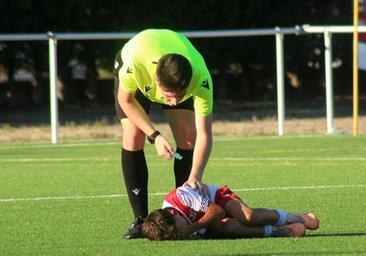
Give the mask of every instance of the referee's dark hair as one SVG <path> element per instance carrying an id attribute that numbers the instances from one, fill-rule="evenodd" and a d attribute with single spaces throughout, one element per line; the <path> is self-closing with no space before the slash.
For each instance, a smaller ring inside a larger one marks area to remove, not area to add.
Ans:
<path id="1" fill-rule="evenodd" d="M 187 58 L 181 55 L 172 53 L 173 54 L 167 54 L 161 57 L 158 62 L 156 74 L 161 86 L 169 90 L 177 92 L 185 90 L 189 85 L 192 75 L 192 67 Z"/>

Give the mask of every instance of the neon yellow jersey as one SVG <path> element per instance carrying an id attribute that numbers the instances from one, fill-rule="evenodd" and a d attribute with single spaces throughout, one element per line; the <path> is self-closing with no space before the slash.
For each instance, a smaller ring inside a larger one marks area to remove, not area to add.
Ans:
<path id="1" fill-rule="evenodd" d="M 194 108 L 196 113 L 202 116 L 206 116 L 212 112 L 213 96 L 212 80 L 203 58 L 199 52 L 194 47 L 188 39 L 183 35 L 167 29 L 148 29 L 141 32 L 128 41 L 124 46 L 121 52 L 121 57 L 123 62 L 123 66 L 119 72 L 120 85 L 127 91 L 132 93 L 138 89 L 149 99 L 154 102 L 162 104 L 168 104 L 164 100 L 156 82 L 156 70 L 159 59 L 165 54 L 174 53 L 182 55 L 188 59 L 192 67 L 192 78 L 184 96 L 180 102 L 186 101 L 189 97 L 193 97 L 194 103 Z"/>

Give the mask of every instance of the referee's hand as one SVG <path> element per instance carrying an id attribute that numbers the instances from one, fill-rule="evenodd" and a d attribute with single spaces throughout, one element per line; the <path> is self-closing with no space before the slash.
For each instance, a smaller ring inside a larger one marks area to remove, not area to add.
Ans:
<path id="1" fill-rule="evenodd" d="M 174 154 L 174 149 L 166 138 L 160 134 L 155 138 L 155 147 L 157 152 L 159 156 L 164 158 L 168 160 L 171 160 Z"/>
<path id="2" fill-rule="evenodd" d="M 202 195 L 206 195 L 209 196 L 209 191 L 207 185 L 206 185 L 199 180 L 195 178 L 190 179 L 186 181 L 183 185 L 184 186 L 188 186 L 199 191 Z"/>

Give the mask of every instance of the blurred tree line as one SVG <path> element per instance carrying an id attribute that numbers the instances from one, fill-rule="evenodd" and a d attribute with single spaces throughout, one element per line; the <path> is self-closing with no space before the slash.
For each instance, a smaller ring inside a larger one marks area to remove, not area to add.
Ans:
<path id="1" fill-rule="evenodd" d="M 0 2 L 0 34 L 11 33 L 82 32 L 135 32 L 148 28 L 168 28 L 179 31 L 192 30 L 237 29 L 288 27 L 305 24 L 318 25 L 346 25 L 352 23 L 352 1 L 340 0 L 302 0 L 298 1 L 284 0 L 239 0 L 217 1 L 213 0 L 181 1 L 111 1 L 81 0 L 75 1 L 5 0 Z M 276 92 L 275 42 L 274 37 L 260 37 L 191 39 L 205 58 L 215 81 L 215 97 L 219 99 L 242 100 L 275 100 Z M 61 100 L 66 104 L 89 103 L 102 103 L 112 101 L 112 81 L 108 80 L 108 73 L 112 68 L 114 55 L 124 45 L 124 40 L 92 41 L 58 41 L 58 70 L 63 92 Z M 8 78 L 0 83 L 0 106 L 39 105 L 48 104 L 48 43 L 44 41 L 23 41 L 21 42 L 0 42 L 0 74 Z M 324 95 L 324 66 L 323 35 L 307 35 L 299 36 L 291 35 L 285 37 L 286 93 L 293 99 L 308 97 L 318 97 Z M 346 94 L 351 91 L 352 65 L 352 35 L 333 35 L 333 46 L 335 93 Z M 25 84 L 18 83 L 14 78 L 19 69 L 32 73 L 32 79 Z"/>

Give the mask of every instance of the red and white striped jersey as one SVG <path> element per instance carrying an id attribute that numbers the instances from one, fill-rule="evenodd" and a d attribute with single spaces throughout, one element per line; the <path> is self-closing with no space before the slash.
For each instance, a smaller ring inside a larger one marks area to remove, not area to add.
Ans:
<path id="1" fill-rule="evenodd" d="M 162 209 L 171 207 L 179 211 L 186 219 L 190 223 L 196 222 L 207 212 L 210 202 L 214 202 L 215 194 L 219 187 L 210 185 L 208 187 L 211 195 L 202 195 L 199 191 L 187 186 L 182 186 L 175 189 L 168 194 L 164 199 Z"/>

